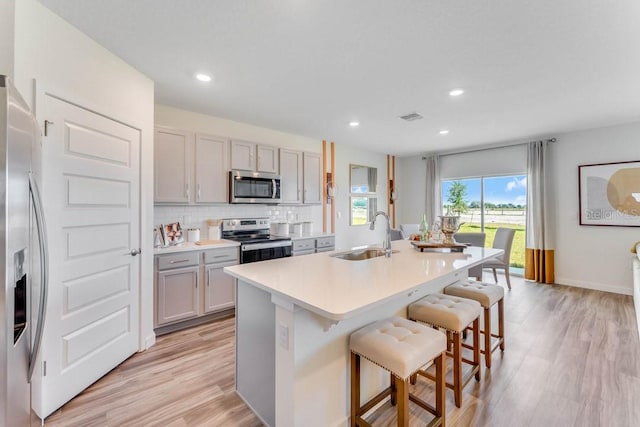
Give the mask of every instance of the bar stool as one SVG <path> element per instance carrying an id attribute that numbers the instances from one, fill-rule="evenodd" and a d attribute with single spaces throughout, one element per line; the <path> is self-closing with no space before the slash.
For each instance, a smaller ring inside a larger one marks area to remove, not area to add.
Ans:
<path id="1" fill-rule="evenodd" d="M 446 351 L 453 360 L 453 383 L 446 383 L 447 387 L 453 389 L 456 407 L 461 407 L 462 399 L 462 389 L 474 375 L 476 380 L 480 380 L 480 351 L 479 328 L 479 317 L 481 313 L 481 305 L 476 301 L 443 294 L 431 294 L 408 306 L 408 317 L 413 320 L 430 325 L 435 328 L 442 328 L 446 330 L 448 339 L 451 335 L 452 352 Z M 462 351 L 461 334 L 469 325 L 473 325 L 473 344 L 471 348 L 473 352 L 473 361 L 462 357 Z M 472 366 L 471 372 L 463 379 L 462 372 L 462 361 Z M 416 373 L 431 379 L 434 377 L 426 371 L 421 370 Z M 415 383 L 416 377 L 411 377 L 411 382 Z"/>
<path id="2" fill-rule="evenodd" d="M 445 426 L 445 366 L 446 336 L 440 332 L 400 317 L 392 317 L 366 326 L 352 333 L 350 337 L 351 363 L 351 427 L 362 426 L 371 426 L 361 417 L 390 394 L 392 405 L 397 405 L 397 426 L 409 426 L 409 399 L 435 416 L 430 426 Z M 390 372 L 391 382 L 390 386 L 362 406 L 360 404 L 360 362 L 361 356 Z M 409 392 L 409 377 L 432 360 L 436 366 L 436 401 L 435 408 Z"/>
<path id="3" fill-rule="evenodd" d="M 501 286 L 480 282 L 466 281 L 453 284 L 444 289 L 445 294 L 471 299 L 480 303 L 483 308 L 484 314 L 484 328 L 480 331 L 484 336 L 484 348 L 480 351 L 484 355 L 486 368 L 491 368 L 491 362 L 492 354 L 499 346 L 502 352 L 505 348 L 504 337 L 504 288 Z M 491 307 L 497 303 L 498 307 L 498 334 L 493 334 L 491 326 Z M 497 339 L 496 343 L 492 346 L 492 337 Z"/>

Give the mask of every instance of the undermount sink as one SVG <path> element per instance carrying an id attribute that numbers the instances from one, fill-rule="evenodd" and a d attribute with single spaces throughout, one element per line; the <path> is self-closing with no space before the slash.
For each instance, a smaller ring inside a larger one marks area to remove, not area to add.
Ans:
<path id="1" fill-rule="evenodd" d="M 343 252 L 331 255 L 330 256 L 346 260 L 355 261 L 364 260 L 382 256 L 386 255 L 385 254 L 384 250 L 377 248 L 368 248 L 364 249 L 359 249 L 346 252 Z M 396 253 L 399 252 L 395 250 L 391 253 Z"/>

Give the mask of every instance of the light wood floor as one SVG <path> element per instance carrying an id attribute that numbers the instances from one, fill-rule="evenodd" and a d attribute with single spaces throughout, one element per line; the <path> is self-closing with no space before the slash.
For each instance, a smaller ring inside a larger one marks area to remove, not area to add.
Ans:
<path id="1" fill-rule="evenodd" d="M 483 369 L 481 382 L 472 381 L 464 390 L 462 409 L 454 407 L 452 391 L 447 392 L 447 426 L 546 426 L 638 426 L 640 422 L 640 348 L 631 297 L 576 288 L 535 284 L 512 278 L 513 290 L 505 296 L 506 350 L 502 357 L 496 352 L 491 370 Z M 157 346 L 133 356 L 47 419 L 46 426 L 261 426 L 260 422 L 234 393 L 234 319 L 230 318 L 158 338 Z M 395 408 L 387 404 L 366 418 L 375 425 L 394 426 Z M 411 426 L 424 425 L 431 417 L 412 405 Z M 432 387 L 426 380 L 420 379 L 413 390 L 425 399 L 431 399 Z"/>

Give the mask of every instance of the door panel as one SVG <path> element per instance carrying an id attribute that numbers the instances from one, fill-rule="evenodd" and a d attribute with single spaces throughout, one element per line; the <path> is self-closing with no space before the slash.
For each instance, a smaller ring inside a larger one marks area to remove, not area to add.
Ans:
<path id="1" fill-rule="evenodd" d="M 322 197 L 321 162 L 321 156 L 318 154 L 304 152 L 303 157 L 304 191 L 303 200 L 305 204 L 318 204 L 322 202 Z"/>
<path id="2" fill-rule="evenodd" d="M 154 203 L 189 203 L 191 199 L 191 176 L 192 136 L 186 132 L 157 128 L 154 133 Z"/>
<path id="3" fill-rule="evenodd" d="M 235 279 L 222 271 L 225 266 L 237 265 L 237 262 L 232 262 L 206 266 L 206 287 L 205 292 L 206 296 L 205 303 L 205 312 L 211 312 L 233 307 L 235 303 Z"/>
<path id="4" fill-rule="evenodd" d="M 228 163 L 228 141 L 222 138 L 213 137 L 204 135 L 196 135 L 195 156 L 196 203 L 228 203 L 228 172 L 229 168 Z"/>
<path id="5" fill-rule="evenodd" d="M 41 401 L 34 401 L 34 408 L 40 417 L 45 417 L 119 364 L 138 349 L 139 321 L 139 257 L 130 256 L 131 249 L 140 247 L 140 132 L 121 123 L 47 95 L 43 99 L 43 117 L 52 122 L 43 141 L 42 187 L 43 203 L 50 243 L 49 296 L 41 359 L 46 365 L 46 375 L 42 379 Z"/>
<path id="6" fill-rule="evenodd" d="M 303 167 L 302 158 L 302 152 L 293 150 L 280 149 L 280 161 L 281 183 L 281 203 L 301 203 L 302 201 L 301 193 L 302 187 L 302 171 Z"/>

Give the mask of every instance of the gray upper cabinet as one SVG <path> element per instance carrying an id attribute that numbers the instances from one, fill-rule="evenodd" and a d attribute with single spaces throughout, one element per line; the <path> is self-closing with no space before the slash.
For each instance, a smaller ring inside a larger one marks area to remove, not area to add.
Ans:
<path id="1" fill-rule="evenodd" d="M 195 203 L 226 203 L 228 200 L 228 187 L 229 171 L 228 141 L 223 138 L 205 135 L 201 134 L 197 134 L 195 138 L 195 190 L 194 199 Z"/>
<path id="2" fill-rule="evenodd" d="M 154 203 L 207 204 L 228 202 L 229 141 L 225 138 L 203 134 L 195 134 L 186 131 L 157 127 L 154 136 Z"/>
<path id="3" fill-rule="evenodd" d="M 322 200 L 321 155 L 317 153 L 312 153 L 286 149 L 280 149 L 280 175 L 282 176 L 281 189 L 281 203 L 286 204 L 296 204 L 300 203 L 309 204 L 320 204 Z"/>
<path id="4" fill-rule="evenodd" d="M 256 171 L 256 163 L 255 152 L 257 144 L 251 142 L 236 140 L 231 141 L 231 169 L 237 170 Z"/>
<path id="5" fill-rule="evenodd" d="M 278 148 L 273 146 L 257 144 L 252 142 L 237 140 L 231 141 L 231 169 L 236 170 L 255 171 L 259 172 L 278 173 L 279 169 Z"/>
<path id="6" fill-rule="evenodd" d="M 301 151 L 285 149 L 280 149 L 279 158 L 280 156 L 280 174 L 282 178 L 281 183 L 281 203 L 288 204 L 298 204 L 302 203 L 303 172 L 303 155 Z"/>
<path id="7" fill-rule="evenodd" d="M 276 175 L 279 171 L 279 167 L 278 148 L 273 146 L 257 145 L 257 163 L 256 170 L 259 172 L 275 173 Z"/>
<path id="8" fill-rule="evenodd" d="M 192 152 L 192 134 L 184 131 L 161 128 L 156 128 L 154 134 L 154 201 L 158 203 L 189 203 L 191 198 Z"/>
<path id="9" fill-rule="evenodd" d="M 306 204 L 320 204 L 322 201 L 322 184 L 321 173 L 322 169 L 321 154 L 304 152 L 303 155 L 303 202 Z"/>

